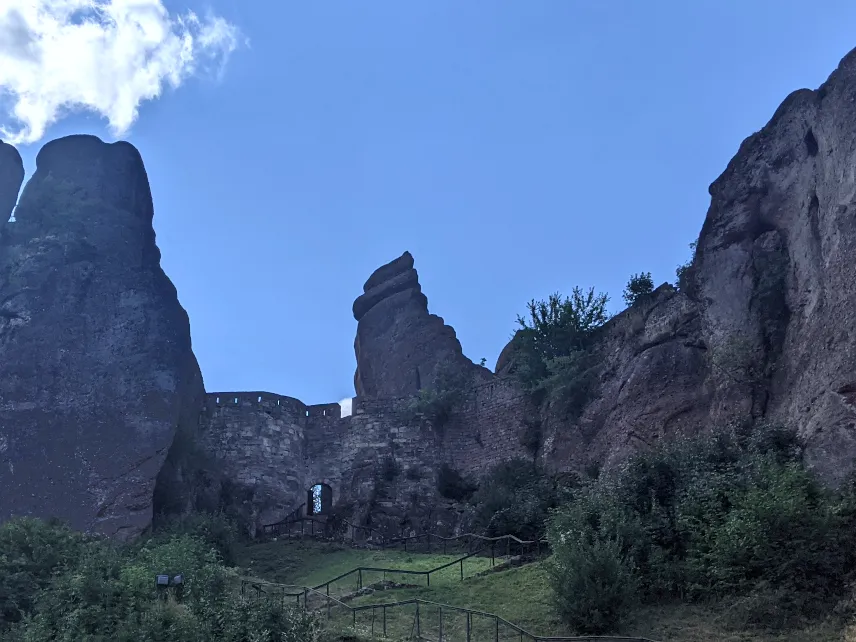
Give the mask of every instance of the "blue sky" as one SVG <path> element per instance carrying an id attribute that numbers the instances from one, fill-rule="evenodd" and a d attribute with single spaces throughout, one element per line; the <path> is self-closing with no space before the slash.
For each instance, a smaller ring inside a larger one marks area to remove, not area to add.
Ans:
<path id="1" fill-rule="evenodd" d="M 138 118 L 124 136 L 143 152 L 155 200 L 155 227 L 165 269 L 190 315 L 194 347 L 209 391 L 269 390 L 318 404 L 353 395 L 355 322 L 350 307 L 372 270 L 407 250 L 413 253 L 430 309 L 456 329 L 467 356 L 493 364 L 529 299 L 590 285 L 611 294 L 613 311 L 621 310 L 621 291 L 631 272 L 652 271 L 656 283 L 673 280 L 675 267 L 687 259 L 709 204 L 707 189 L 746 137 L 764 125 L 788 92 L 821 84 L 856 41 L 856 2 L 826 0 L 822 13 L 811 0 L 578 1 L 396 0 L 301 2 L 262 0 L 166 0 L 165 8 L 176 15 L 188 9 L 219 16 L 241 32 L 239 44 L 219 73 L 195 73 L 140 106 Z M 20 146 L 30 172 L 40 143 L 69 133 L 86 132 L 114 140 L 104 117 L 72 111 L 49 127 L 39 143 Z"/>

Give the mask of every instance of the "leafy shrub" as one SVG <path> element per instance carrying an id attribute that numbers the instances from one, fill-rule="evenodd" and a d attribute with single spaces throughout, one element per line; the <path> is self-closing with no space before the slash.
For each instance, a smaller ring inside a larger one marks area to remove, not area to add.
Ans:
<path id="1" fill-rule="evenodd" d="M 598 634 L 613 630 L 626 616 L 636 601 L 635 579 L 622 556 L 622 547 L 616 540 L 581 541 L 572 546 L 563 546 L 551 560 L 549 568 L 551 581 L 556 597 L 557 610 L 561 618 L 580 634 Z"/>
<path id="2" fill-rule="evenodd" d="M 121 546 L 107 541 L 79 537 L 71 543 L 68 530 L 56 525 L 33 526 L 34 522 L 15 520 L 3 526 L 3 530 L 37 532 L 39 536 L 4 538 L 0 544 L 0 560 L 14 559 L 27 550 L 14 542 L 44 542 L 49 559 L 36 575 L 46 576 L 45 569 L 52 568 L 51 577 L 40 582 L 26 613 L 3 638 L 18 642 L 102 642 L 106 640 L 122 642 L 152 642 L 169 639 L 178 639 L 196 642 L 219 640 L 226 642 L 266 641 L 289 642 L 312 642 L 317 640 L 317 627 L 313 617 L 277 603 L 242 603 L 237 595 L 237 571 L 223 565 L 219 553 L 200 537 L 174 532 L 162 532 L 134 544 Z M 175 575 L 181 573 L 186 579 L 182 587 L 156 588 L 155 577 L 159 574 Z M 213 529 L 211 520 L 200 520 L 209 526 L 194 527 L 205 535 Z"/>
<path id="3" fill-rule="evenodd" d="M 690 269 L 696 256 L 698 244 L 698 239 L 689 244 L 691 252 L 691 257 L 687 262 L 676 268 L 676 276 L 675 287 L 680 291 L 690 293 L 692 285 Z"/>
<path id="4" fill-rule="evenodd" d="M 0 632 L 7 630 L 13 624 L 21 621 L 33 608 L 38 594 L 48 586 L 55 575 L 69 569 L 85 547 L 87 539 L 56 522 L 50 522 L 29 518 L 21 518 L 4 523 L 0 528 Z"/>
<path id="5" fill-rule="evenodd" d="M 523 539 L 534 539 L 543 536 L 545 522 L 550 509 L 556 505 L 558 496 L 556 486 L 550 478 L 530 461 L 523 459 L 514 459 L 496 465 L 483 478 L 471 500 L 472 504 L 475 508 L 475 525 L 490 536 L 511 534 Z"/>
<path id="6" fill-rule="evenodd" d="M 555 575 L 559 606 L 567 615 L 586 610 L 583 596 L 573 597 L 572 589 L 588 571 L 584 561 L 574 556 L 568 547 L 608 547 L 634 580 L 640 599 L 650 602 L 673 598 L 699 600 L 740 597 L 740 607 L 732 610 L 748 623 L 781 626 L 828 612 L 853 580 L 856 563 L 856 502 L 851 491 L 835 493 L 822 487 L 802 463 L 802 449 L 794 433 L 775 426 L 750 427 L 737 425 L 704 437 L 676 441 L 631 458 L 620 469 L 603 474 L 574 491 L 572 500 L 558 509 L 550 519 L 550 541 L 558 560 L 565 560 L 562 574 Z M 787 609 L 788 617 L 772 617 L 776 608 Z M 578 607 L 567 602 L 579 599 Z M 558 590 L 564 581 L 569 587 Z"/>
<path id="7" fill-rule="evenodd" d="M 442 497 L 456 501 L 464 501 L 470 498 L 477 489 L 477 485 L 470 480 L 465 478 L 456 470 L 444 463 L 439 469 L 437 477 L 437 488 L 438 492 Z"/>
<path id="8" fill-rule="evenodd" d="M 215 550 L 219 555 L 222 562 L 227 565 L 232 565 L 236 563 L 236 547 L 240 540 L 243 532 L 239 527 L 236 521 L 224 513 L 192 513 L 188 515 L 166 519 L 157 529 L 157 536 L 161 538 L 171 535 L 189 535 L 199 538 Z"/>
<path id="9" fill-rule="evenodd" d="M 423 416 L 436 428 L 442 428 L 448 421 L 454 409 L 463 399 L 466 386 L 468 382 L 462 373 L 446 368 L 441 368 L 432 384 L 421 389 L 409 402 L 405 411 L 412 417 Z"/>
<path id="10" fill-rule="evenodd" d="M 536 418 L 534 419 L 528 418 L 523 420 L 523 430 L 520 439 L 520 443 L 533 458 L 536 458 L 541 446 L 543 437 L 542 431 L 541 420 Z"/>
<path id="11" fill-rule="evenodd" d="M 650 272 L 644 272 L 637 274 L 633 274 L 630 278 L 623 293 L 623 299 L 628 306 L 632 306 L 642 298 L 652 293 L 654 289 L 654 283 Z"/>
<path id="12" fill-rule="evenodd" d="M 585 293 L 577 286 L 569 297 L 563 298 L 557 293 L 550 295 L 546 301 L 529 301 L 529 318 L 517 317 L 520 328 L 516 334 L 515 373 L 523 387 L 537 404 L 549 399 L 568 417 L 576 419 L 593 392 L 595 362 L 590 351 L 594 334 L 609 318 L 606 308 L 609 299 L 606 294 L 596 294 L 592 287 Z"/>

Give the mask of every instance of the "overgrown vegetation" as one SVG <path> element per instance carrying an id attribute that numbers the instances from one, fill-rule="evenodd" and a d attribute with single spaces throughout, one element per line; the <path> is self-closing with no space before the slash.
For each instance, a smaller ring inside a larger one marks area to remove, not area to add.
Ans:
<path id="1" fill-rule="evenodd" d="M 456 501 L 465 501 L 470 499 L 478 487 L 476 483 L 469 479 L 462 476 L 460 472 L 450 467 L 448 464 L 444 463 L 437 472 L 437 491 L 442 497 Z"/>
<path id="2" fill-rule="evenodd" d="M 223 535 L 233 527 L 215 517 L 198 517 L 126 546 L 72 532 L 63 525 L 25 518 L 13 520 L 0 526 L 0 638 L 10 642 L 113 642 L 150 642 L 175 639 L 196 642 L 310 642 L 318 639 L 319 629 L 314 618 L 280 604 L 261 601 L 250 604 L 241 602 L 236 582 L 237 571 L 227 566 L 218 551 L 237 534 Z M 183 575 L 184 585 L 158 589 L 155 579 L 158 574 Z"/>
<path id="3" fill-rule="evenodd" d="M 503 462 L 493 467 L 481 481 L 477 490 L 470 501 L 475 509 L 475 525 L 479 531 L 490 536 L 510 534 L 526 540 L 538 539 L 544 535 L 544 526 L 550 510 L 557 505 L 559 490 L 557 483 L 538 466 L 522 458 Z"/>
<path id="4" fill-rule="evenodd" d="M 432 384 L 421 389 L 410 401 L 406 409 L 408 414 L 413 417 L 424 416 L 436 429 L 442 429 L 448 421 L 454 408 L 463 400 L 465 388 L 468 382 L 464 374 L 449 368 L 440 368 Z"/>
<path id="5" fill-rule="evenodd" d="M 735 626 L 789 627 L 831 612 L 836 603 L 847 594 L 856 561 L 856 495 L 850 487 L 838 493 L 823 488 L 802 463 L 800 444 L 794 434 L 771 425 L 750 429 L 736 426 L 707 437 L 677 441 L 632 458 L 618 472 L 603 474 L 574 491 L 572 500 L 553 513 L 548 535 L 554 552 L 551 576 L 559 610 L 566 622 L 578 631 L 599 632 L 617 628 L 634 604 L 679 600 L 697 602 L 736 600 L 727 615 Z"/>
<path id="6" fill-rule="evenodd" d="M 520 443 L 532 458 L 535 460 L 542 445 L 543 438 L 542 423 L 540 418 L 525 418 L 523 421 L 523 429 L 520 438 Z"/>
<path id="7" fill-rule="evenodd" d="M 652 276 L 650 272 L 643 272 L 638 274 L 633 274 L 630 278 L 623 293 L 623 298 L 627 306 L 632 306 L 642 298 L 652 293 L 654 289 L 654 284 Z"/>
<path id="8" fill-rule="evenodd" d="M 609 318 L 606 308 L 609 299 L 606 294 L 596 294 L 592 287 L 586 292 L 577 286 L 569 297 L 564 298 L 558 293 L 550 295 L 546 301 L 532 301 L 528 304 L 529 318 L 518 317 L 516 374 L 525 390 L 539 403 L 547 400 L 561 413 L 571 419 L 576 419 L 591 396 L 595 382 L 595 361 L 591 351 L 593 335 Z"/>
<path id="9" fill-rule="evenodd" d="M 683 264 L 676 268 L 676 277 L 675 286 L 679 291 L 686 292 L 690 292 L 692 287 L 690 269 L 695 258 L 698 244 L 698 239 L 689 244 L 689 247 L 691 251 L 691 257 Z"/>

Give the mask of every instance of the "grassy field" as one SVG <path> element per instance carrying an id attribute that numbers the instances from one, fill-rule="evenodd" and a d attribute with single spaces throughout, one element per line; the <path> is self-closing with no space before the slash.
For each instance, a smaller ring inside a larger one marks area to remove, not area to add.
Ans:
<path id="1" fill-rule="evenodd" d="M 414 598 L 494 613 L 536 635 L 549 636 L 573 635 L 561 623 L 553 607 L 545 563 L 541 562 L 481 576 L 474 575 L 490 566 L 490 559 L 474 559 L 465 564 L 465 581 L 460 581 L 460 569 L 456 567 L 431 580 L 431 586 L 379 591 L 350 600 L 351 605 L 389 604 Z M 253 576 L 280 583 L 300 585 L 318 585 L 357 566 L 378 566 L 425 570 L 455 559 L 454 555 L 434 555 L 405 553 L 401 551 L 366 551 L 310 542 L 284 541 L 249 546 L 241 552 L 240 563 Z M 841 626 L 832 622 L 785 634 L 736 632 L 727 628 L 721 611 L 685 605 L 640 608 L 618 634 L 629 636 L 638 636 L 665 642 L 855 642 L 856 636 L 846 636 Z M 415 605 L 386 608 L 386 629 L 390 640 L 406 640 L 416 626 Z M 357 628 L 361 638 L 370 639 L 372 627 L 378 637 L 383 629 L 383 609 L 371 609 L 357 614 Z M 432 639 L 439 639 L 440 614 L 438 608 L 421 605 L 418 623 L 423 634 Z M 450 641 L 464 640 L 466 615 L 443 611 L 444 638 Z M 495 638 L 495 621 L 476 617 L 472 620 L 473 642 Z M 333 609 L 332 616 L 342 631 L 353 622 L 350 611 Z M 341 595 L 356 589 L 355 580 L 350 578 L 330 594 Z M 499 640 L 519 640 L 519 634 L 501 627 Z M 403 578 L 406 582 L 416 584 L 425 578 Z M 364 577 L 364 585 L 381 578 Z M 387 576 L 397 582 L 402 578 Z"/>
<path id="2" fill-rule="evenodd" d="M 420 554 L 396 550 L 364 550 L 306 540 L 285 540 L 257 544 L 241 549 L 237 563 L 251 576 L 278 583 L 314 587 L 361 566 L 366 567 L 402 569 L 417 571 L 427 571 L 458 560 L 466 553 L 448 554 Z M 424 575 L 418 575 L 365 571 L 361 574 L 363 587 L 384 580 L 405 584 L 427 585 L 428 581 Z M 460 583 L 461 567 L 457 564 L 431 575 L 430 582 L 433 588 L 445 586 L 452 582 Z M 490 568 L 490 558 L 472 557 L 463 561 L 464 577 L 468 578 Z M 331 595 L 340 595 L 355 591 L 358 587 L 359 578 L 356 574 L 342 579 L 331 586 Z"/>

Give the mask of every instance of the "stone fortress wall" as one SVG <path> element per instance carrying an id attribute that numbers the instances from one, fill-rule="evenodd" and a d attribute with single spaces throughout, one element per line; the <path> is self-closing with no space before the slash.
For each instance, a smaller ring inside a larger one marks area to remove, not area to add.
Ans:
<path id="1" fill-rule="evenodd" d="M 273 523 L 307 501 L 307 490 L 319 482 L 331 487 L 334 505 L 370 502 L 377 493 L 378 480 L 381 475 L 387 496 L 379 499 L 386 509 L 406 513 L 410 504 L 436 500 L 436 472 L 444 462 L 465 475 L 477 477 L 493 464 L 516 455 L 526 455 L 520 440 L 525 404 L 520 393 L 509 378 L 500 378 L 473 386 L 447 423 L 439 428 L 405 410 L 409 398 L 384 398 L 354 397 L 351 415 L 342 417 L 339 403 L 307 405 L 296 399 L 267 392 L 208 392 L 200 423 L 201 446 L 219 464 L 221 475 L 242 487 L 254 489 L 258 523 Z"/>

